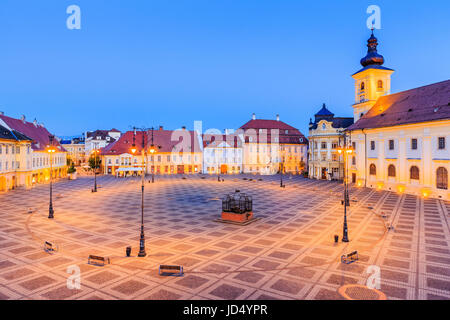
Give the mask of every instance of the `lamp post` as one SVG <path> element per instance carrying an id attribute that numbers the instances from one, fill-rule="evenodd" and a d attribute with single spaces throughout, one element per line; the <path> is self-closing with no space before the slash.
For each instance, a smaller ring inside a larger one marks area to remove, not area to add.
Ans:
<path id="1" fill-rule="evenodd" d="M 337 149 L 339 154 L 343 154 L 344 168 L 344 216 L 343 233 L 342 242 L 349 242 L 348 237 L 347 214 L 347 207 L 349 204 L 348 180 L 348 158 L 347 160 L 348 155 L 352 154 L 354 149 L 350 146 L 348 146 L 344 135 L 344 146 Z"/>
<path id="2" fill-rule="evenodd" d="M 98 163 L 98 155 L 99 151 L 95 146 L 95 149 L 91 151 L 94 155 L 94 190 L 93 188 L 92 192 L 97 192 L 97 184 L 96 179 Z"/>
<path id="3" fill-rule="evenodd" d="M 151 145 L 149 150 L 151 154 L 152 158 L 152 167 L 153 165 L 152 172 L 152 183 L 154 183 L 154 179 L 155 163 L 154 157 L 155 157 L 156 150 L 160 148 L 159 146 L 155 147 L 154 144 L 154 129 L 152 126 L 151 131 L 152 134 L 151 139 Z"/>
<path id="4" fill-rule="evenodd" d="M 142 136 L 142 149 L 141 153 L 142 157 L 142 168 L 141 191 L 141 222 L 140 239 L 140 243 L 138 257 L 146 257 L 145 245 L 144 222 L 144 192 L 145 180 L 146 162 L 145 160 L 147 156 L 146 141 L 145 137 L 147 136 L 147 130 L 149 129 L 141 128 Z M 135 142 L 136 130 L 138 128 L 134 128 L 133 142 L 131 150 L 132 154 L 136 154 L 137 150 Z M 152 143 L 148 151 L 153 155 L 156 151 L 156 149 Z"/>
<path id="5" fill-rule="evenodd" d="M 56 149 L 53 145 L 54 136 L 50 134 L 49 139 L 49 144 L 46 149 L 46 150 L 49 154 L 50 162 L 50 183 L 49 202 L 49 214 L 48 218 L 53 220 L 54 216 L 54 212 L 52 200 L 52 175 L 53 155 L 56 151 Z"/>
<path id="6" fill-rule="evenodd" d="M 284 187 L 283 180 L 283 164 L 284 163 L 280 162 L 280 187 Z"/>
<path id="7" fill-rule="evenodd" d="M 146 256 L 145 245 L 144 222 L 144 194 L 145 164 L 145 157 L 146 153 L 145 148 L 144 129 L 141 130 L 142 134 L 142 148 L 141 152 L 142 158 L 142 169 L 141 192 L 141 220 L 140 241 L 138 257 L 144 257 Z M 134 128 L 133 143 L 131 150 L 132 154 L 134 154 L 138 151 L 135 144 L 136 128 Z"/>

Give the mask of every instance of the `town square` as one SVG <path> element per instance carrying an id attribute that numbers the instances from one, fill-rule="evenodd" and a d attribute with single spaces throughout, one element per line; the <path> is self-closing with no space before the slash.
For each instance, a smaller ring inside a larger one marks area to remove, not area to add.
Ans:
<path id="1" fill-rule="evenodd" d="M 0 4 L 0 26 L 8 32 L 2 37 L 0 56 L 0 302 L 44 303 L 55 300 L 66 303 L 120 304 L 122 299 L 162 313 L 167 318 L 278 318 L 280 311 L 303 310 L 301 303 L 345 303 L 351 300 L 396 301 L 450 300 L 450 79 L 449 2 L 417 3 L 380 0 L 378 4 L 358 0 L 313 2 L 288 0 L 280 1 L 139 1 L 135 3 L 78 0 L 73 3 L 10 1 Z"/>
<path id="2" fill-rule="evenodd" d="M 147 257 L 138 258 L 140 186 L 139 176 L 128 180 L 110 177 L 100 178 L 98 193 L 91 193 L 93 177 L 59 182 L 55 185 L 54 220 L 48 219 L 47 187 L 42 185 L 0 196 L 3 204 L 1 214 L 6 223 L 1 228 L 1 299 L 267 299 L 344 299 L 337 291 L 344 286 L 365 285 L 373 272 L 369 268 L 372 264 L 381 267 L 380 291 L 389 299 L 450 299 L 449 286 L 449 226 L 450 202 L 364 188 L 350 188 L 349 243 L 334 243 L 334 234 L 341 236 L 343 207 L 341 203 L 342 184 L 293 176 L 285 178 L 285 188 L 280 188 L 278 176 L 263 177 L 262 181 L 245 175 L 228 176 L 220 183 L 214 175 L 205 177 L 173 175 L 159 178 L 153 183 L 146 181 L 146 207 L 144 216 Z M 252 195 L 255 217 L 261 218 L 246 227 L 215 221 L 220 217 L 222 197 L 238 189 Z M 157 268 L 162 264 L 176 264 L 184 266 L 184 277 L 160 277 Z M 81 289 L 67 289 L 68 268 L 74 265 L 81 269 Z M 110 263 L 101 268 L 87 263 L 89 255 L 109 256 Z M 359 262 L 351 264 L 341 264 L 341 255 L 358 250 Z M 372 294 L 367 288 L 349 292 L 353 299 L 381 298 L 364 296 Z M 58 251 L 50 255 L 42 249 L 46 240 L 58 246 Z M 132 245 L 131 257 L 126 257 L 125 248 Z M 30 197 L 35 205 L 29 214 Z M 388 224 L 394 226 L 393 230 L 386 229 Z"/>

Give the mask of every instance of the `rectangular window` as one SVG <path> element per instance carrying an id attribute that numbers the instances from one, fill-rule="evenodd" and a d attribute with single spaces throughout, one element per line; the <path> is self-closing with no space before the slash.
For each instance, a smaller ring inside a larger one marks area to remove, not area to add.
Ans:
<path id="1" fill-rule="evenodd" d="M 375 141 L 371 141 L 371 150 L 375 150 Z"/>
<path id="2" fill-rule="evenodd" d="M 394 150 L 394 140 L 389 140 L 389 150 Z"/>
<path id="3" fill-rule="evenodd" d="M 356 150 L 356 142 L 352 142 L 353 151 L 354 150 Z"/>
<path id="4" fill-rule="evenodd" d="M 321 144 L 321 148 L 323 149 L 327 149 L 327 146 L 326 142 L 322 142 Z"/>
<path id="5" fill-rule="evenodd" d="M 2 154 L 2 146 L 0 144 L 0 154 Z"/>
<path id="6" fill-rule="evenodd" d="M 20 148 L 18 145 L 16 148 L 16 154 L 20 154 Z"/>
<path id="7" fill-rule="evenodd" d="M 438 148 L 442 150 L 443 149 L 445 149 L 445 137 L 439 137 L 438 140 Z"/>
<path id="8" fill-rule="evenodd" d="M 167 162 L 170 162 L 170 155 L 168 155 L 167 158 Z"/>
<path id="9" fill-rule="evenodd" d="M 417 139 L 413 138 L 412 140 L 411 138 L 411 149 L 413 150 L 417 150 Z"/>

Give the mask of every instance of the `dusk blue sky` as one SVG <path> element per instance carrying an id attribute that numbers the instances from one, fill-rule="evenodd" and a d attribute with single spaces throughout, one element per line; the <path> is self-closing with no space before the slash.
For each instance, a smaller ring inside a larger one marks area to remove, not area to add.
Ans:
<path id="1" fill-rule="evenodd" d="M 366 26 L 366 9 L 371 3 L 381 7 L 382 29 L 375 32 L 379 40 L 379 51 L 385 58 L 385 66 L 395 69 L 392 79 L 392 93 L 449 79 L 450 71 L 450 1 L 375 1 L 351 0 L 339 1 L 192 0 L 180 1 L 44 0 L 38 1 L 0 0 L 0 110 L 13 117 L 24 115 L 30 122 L 35 118 L 56 135 L 77 135 L 87 130 L 115 128 L 126 131 L 132 126 L 160 126 L 173 129 L 185 126 L 192 129 L 194 120 L 203 120 L 203 128 L 237 128 L 249 120 L 254 111 L 258 118 L 273 119 L 278 112 L 281 119 L 307 135 L 308 122 L 324 103 L 338 116 L 351 116 L 354 93 L 352 74 L 360 69 L 359 61 L 366 53 L 366 41 L 370 34 Z M 81 30 L 67 30 L 66 25 L 66 8 L 73 3 L 81 7 Z"/>

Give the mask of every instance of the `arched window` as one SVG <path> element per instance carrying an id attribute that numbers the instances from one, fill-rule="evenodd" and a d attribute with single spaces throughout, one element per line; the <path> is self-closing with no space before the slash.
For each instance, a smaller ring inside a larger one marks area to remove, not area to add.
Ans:
<path id="1" fill-rule="evenodd" d="M 378 80 L 377 84 L 377 88 L 379 89 L 383 89 L 383 81 L 382 80 Z"/>
<path id="2" fill-rule="evenodd" d="M 388 176 L 391 177 L 395 177 L 396 175 L 396 171 L 395 166 L 391 164 L 391 165 L 388 166 Z"/>
<path id="3" fill-rule="evenodd" d="M 419 168 L 416 166 L 411 166 L 410 171 L 410 179 L 413 180 L 419 180 Z"/>
<path id="4" fill-rule="evenodd" d="M 376 168 L 375 164 L 371 164 L 369 168 L 370 174 L 371 175 L 376 175 Z"/>
<path id="5" fill-rule="evenodd" d="M 436 175 L 436 184 L 438 189 L 448 189 L 448 174 L 447 169 L 443 167 L 439 167 L 437 170 Z"/>
<path id="6" fill-rule="evenodd" d="M 363 82 L 362 81 L 360 85 L 360 89 L 362 92 L 365 88 L 365 83 Z"/>

